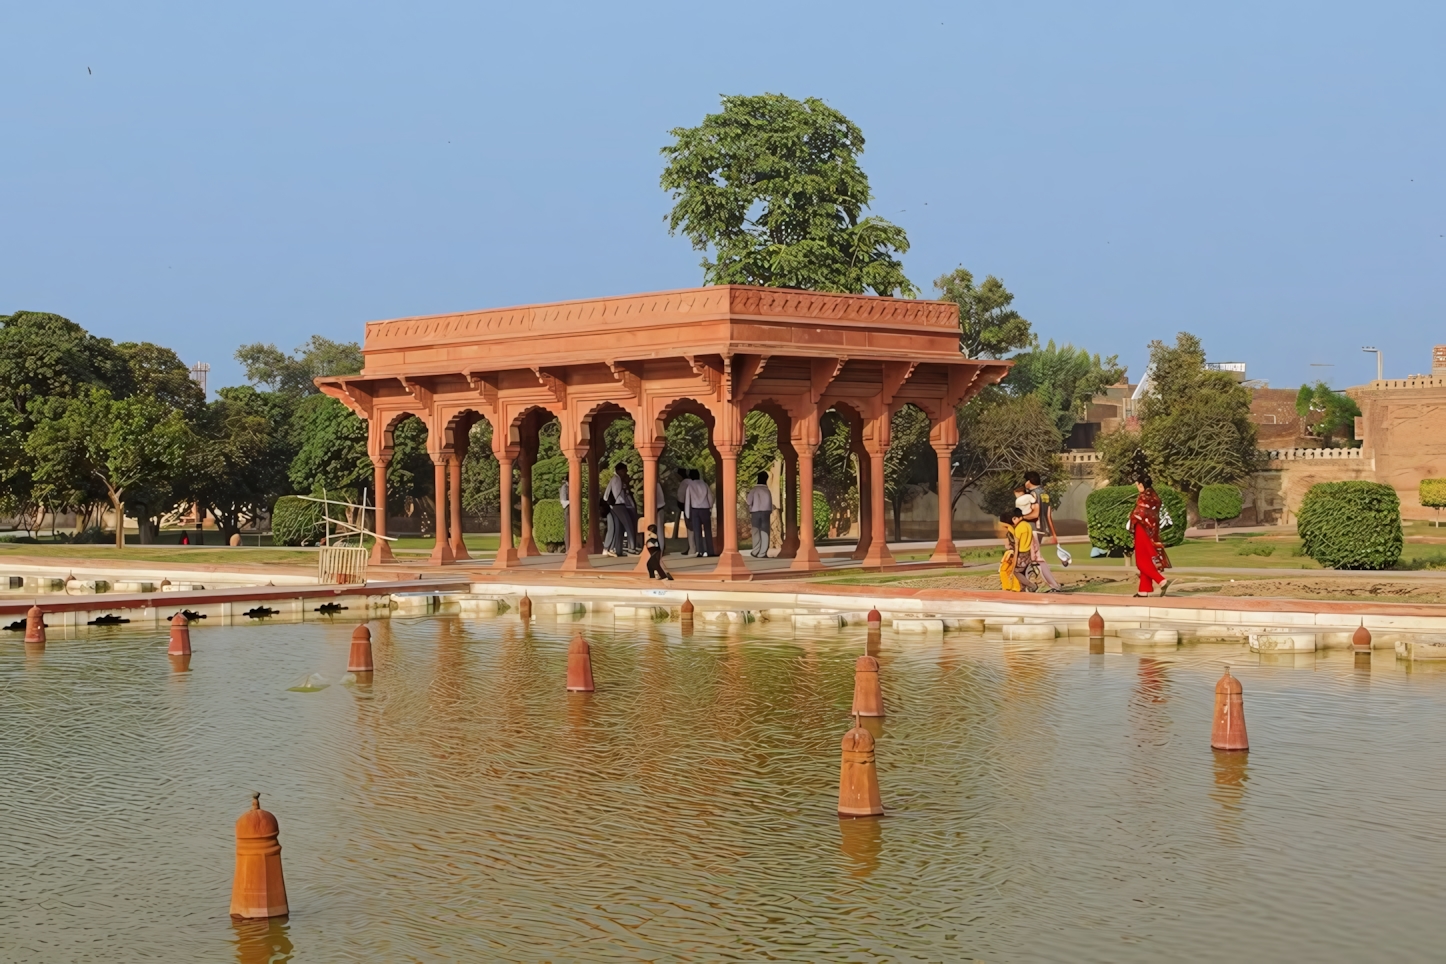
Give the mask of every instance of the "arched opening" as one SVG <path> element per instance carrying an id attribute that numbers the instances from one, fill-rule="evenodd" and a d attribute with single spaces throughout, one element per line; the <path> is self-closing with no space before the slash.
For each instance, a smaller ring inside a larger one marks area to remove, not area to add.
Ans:
<path id="1" fill-rule="evenodd" d="M 814 488 L 822 497 L 822 505 L 815 504 L 815 532 L 821 531 L 827 540 L 836 543 L 854 539 L 857 543 L 854 555 L 861 558 L 870 527 L 861 523 L 866 493 L 862 491 L 867 472 L 862 470 L 867 456 L 862 454 L 862 418 L 858 412 L 846 405 L 837 405 L 820 416 L 820 442 L 814 465 Z M 821 520 L 820 507 L 828 516 Z"/>
<path id="2" fill-rule="evenodd" d="M 930 444 L 933 418 L 916 404 L 906 403 L 895 411 L 891 418 L 890 442 L 884 462 L 885 491 L 883 500 L 890 514 L 891 532 L 894 541 L 931 539 L 939 529 L 936 519 L 927 513 L 924 519 L 904 518 L 905 509 L 921 499 L 932 489 L 938 493 L 938 461 Z M 939 511 L 949 513 L 949 492 L 940 493 Z"/>
<path id="3" fill-rule="evenodd" d="M 449 477 L 455 463 L 458 480 L 453 493 L 451 536 L 449 542 L 455 560 L 471 559 L 471 550 L 485 548 L 481 534 L 496 531 L 498 512 L 498 464 L 492 449 L 493 427 L 489 419 L 477 411 L 469 409 L 458 413 L 447 425 L 447 447 L 452 455 L 448 463 Z M 477 535 L 472 546 L 467 545 L 466 534 L 469 529 Z"/>
<path id="4" fill-rule="evenodd" d="M 391 455 L 386 470 L 385 497 L 388 529 L 395 535 L 421 537 L 435 536 L 437 529 L 437 509 L 432 484 L 432 462 L 428 455 L 429 432 L 425 421 L 412 413 L 403 413 L 395 418 L 385 429 L 386 451 Z M 377 494 L 372 492 L 372 501 L 376 502 Z"/>
<path id="5" fill-rule="evenodd" d="M 638 530 L 644 504 L 643 461 L 636 446 L 634 419 L 630 413 L 615 403 L 607 402 L 597 406 L 582 419 L 582 430 L 588 443 L 583 484 L 583 529 L 589 553 L 621 558 L 629 554 L 637 554 L 642 544 Z M 619 464 L 623 466 L 626 479 L 613 486 Z M 605 510 L 602 503 L 606 497 L 610 507 Z"/>
<path id="6" fill-rule="evenodd" d="M 663 491 L 668 508 L 664 521 L 672 519 L 672 550 L 697 556 L 711 547 L 713 556 L 717 554 L 721 540 L 721 511 L 719 467 L 721 461 L 713 442 L 714 416 L 706 406 L 692 398 L 675 399 L 663 409 L 659 416 L 663 446 L 658 462 L 658 482 Z M 686 515 L 682 509 L 684 499 L 683 484 L 696 471 L 699 478 L 713 493 L 714 510 L 707 519 L 706 529 L 700 527 L 700 519 Z"/>
<path id="7" fill-rule="evenodd" d="M 775 549 L 779 558 L 789 558 L 792 554 L 786 552 L 789 530 L 786 520 L 793 519 L 793 539 L 797 539 L 797 498 L 791 493 L 796 487 L 796 455 L 789 459 L 793 449 L 789 435 L 790 422 L 783 407 L 772 401 L 758 404 L 744 415 L 744 440 L 738 459 L 739 531 L 747 534 L 750 556 L 764 559 Z M 753 490 L 761 484 L 768 490 L 767 512 L 757 510 L 764 500 L 753 499 Z M 795 468 L 789 470 L 790 461 Z"/>

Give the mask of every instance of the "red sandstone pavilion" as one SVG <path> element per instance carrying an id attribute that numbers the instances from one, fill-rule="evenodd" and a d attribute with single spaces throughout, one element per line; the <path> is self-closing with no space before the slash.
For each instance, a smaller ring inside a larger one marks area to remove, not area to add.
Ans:
<path id="1" fill-rule="evenodd" d="M 968 359 L 959 349 L 958 308 L 952 303 L 731 285 L 373 322 L 366 326 L 361 374 L 317 379 L 318 387 L 366 420 L 378 505 L 385 505 L 385 479 L 395 425 L 410 414 L 424 421 L 435 471 L 437 543 L 430 560 L 438 565 L 469 558 L 462 539 L 461 468 L 472 424 L 488 419 L 501 477 L 501 534 L 494 569 L 517 567 L 521 557 L 539 554 L 531 533 L 530 468 L 537 455 L 539 429 L 555 417 L 560 421 L 562 450 L 568 461 L 570 551 L 561 557 L 561 571 L 590 569 L 589 553 L 599 551 L 598 519 L 585 540 L 581 514 L 584 470 L 590 493 L 597 493 L 604 429 L 616 418 L 632 418 L 643 466 L 641 527 L 654 518 L 657 469 L 669 421 L 684 412 L 699 416 L 708 427 L 718 476 L 718 506 L 737 506 L 737 461 L 746 413 L 760 409 L 776 421 L 785 470 L 786 528 L 780 553 L 796 571 L 820 567 L 813 534 L 813 461 L 823 413 L 833 409 L 850 424 L 860 468 L 861 536 L 856 554 L 867 567 L 893 563 L 885 538 L 884 469 L 892 414 L 908 403 L 928 413 L 941 479 L 947 479 L 957 435 L 955 407 L 1007 373 L 1009 362 Z M 720 511 L 719 577 L 750 578 L 739 547 L 736 511 Z M 948 512 L 941 512 L 933 562 L 957 561 Z M 512 547 L 512 466 L 521 468 L 519 546 Z M 372 561 L 391 561 L 390 546 L 378 539 Z M 385 513 L 377 513 L 376 531 L 385 535 Z"/>

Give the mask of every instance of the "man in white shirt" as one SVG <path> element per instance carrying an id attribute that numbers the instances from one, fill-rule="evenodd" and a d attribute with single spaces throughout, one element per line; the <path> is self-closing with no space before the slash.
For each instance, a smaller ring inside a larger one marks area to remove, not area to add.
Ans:
<path id="1" fill-rule="evenodd" d="M 712 493 L 707 484 L 703 482 L 697 469 L 691 469 L 685 495 L 684 504 L 697 540 L 699 557 L 715 556 L 712 538 L 711 513 L 713 505 Z"/>
<path id="2" fill-rule="evenodd" d="M 773 506 L 771 493 L 767 485 L 769 477 L 768 472 L 759 472 L 756 478 L 756 483 L 745 496 L 750 516 L 753 546 L 750 554 L 756 558 L 766 558 L 770 548 L 771 532 L 771 518 Z"/>
<path id="3" fill-rule="evenodd" d="M 679 468 L 679 476 L 680 480 L 676 492 L 676 498 L 678 510 L 678 520 L 674 528 L 674 538 L 679 537 L 678 526 L 680 525 L 686 530 L 688 543 L 688 551 L 684 555 L 696 553 L 698 549 L 696 539 L 688 512 L 685 505 L 687 490 L 690 484 L 688 470 Z"/>
<path id="4" fill-rule="evenodd" d="M 637 520 L 634 500 L 631 494 L 631 482 L 626 464 L 619 461 L 614 467 L 615 473 L 605 490 L 603 499 L 609 506 L 610 513 L 617 521 L 618 531 L 611 553 L 605 551 L 605 555 L 619 556 L 639 551 L 637 539 Z"/>

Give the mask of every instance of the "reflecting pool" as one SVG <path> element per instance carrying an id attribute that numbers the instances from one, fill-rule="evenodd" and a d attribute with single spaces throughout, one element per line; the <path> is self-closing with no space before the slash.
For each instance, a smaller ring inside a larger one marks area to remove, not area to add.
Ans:
<path id="1" fill-rule="evenodd" d="M 1192 647 L 1162 654 L 1088 654 L 1084 640 L 1023 644 L 983 635 L 882 636 L 879 657 L 889 717 L 873 724 L 886 818 L 844 822 L 835 817 L 839 756 L 864 629 L 809 634 L 773 624 L 638 625 L 540 622 L 528 629 L 508 618 L 420 618 L 373 622 L 376 680 L 368 687 L 343 679 L 353 623 L 197 628 L 189 672 L 167 662 L 165 631 L 103 630 L 28 654 L 16 640 L 0 644 L 0 959 L 38 961 L 789 960 L 1062 961 L 1438 959 L 1445 936 L 1446 834 L 1439 816 L 1446 794 L 1446 673 L 1407 673 L 1384 651 L 1365 667 L 1343 652 L 1267 667 L 1236 647 Z M 227 915 L 234 850 L 232 827 L 255 789 L 280 821 L 290 918 L 235 925 Z M 1208 749 L 1213 687 L 1227 658 L 1245 687 L 1249 757 Z M 596 694 L 563 692 L 567 642 L 579 626 L 592 642 Z"/>

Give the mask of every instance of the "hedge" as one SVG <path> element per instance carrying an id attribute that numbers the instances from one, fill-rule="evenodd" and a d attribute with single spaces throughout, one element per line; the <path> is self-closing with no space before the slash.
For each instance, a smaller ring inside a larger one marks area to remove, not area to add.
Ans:
<path id="1" fill-rule="evenodd" d="M 1318 483 L 1308 490 L 1297 513 L 1297 527 L 1305 554 L 1325 567 L 1336 569 L 1383 569 L 1393 566 L 1400 558 L 1403 545 L 1399 498 L 1392 486 L 1366 481 Z"/>
<path id="2" fill-rule="evenodd" d="M 283 496 L 278 499 L 272 509 L 272 540 L 274 545 L 298 546 L 317 542 L 322 535 L 323 519 L 320 504 L 295 496 Z"/>
<path id="3" fill-rule="evenodd" d="M 814 537 L 816 542 L 827 538 L 831 523 L 831 511 L 822 492 L 815 491 L 813 504 L 814 522 Z"/>
<path id="4" fill-rule="evenodd" d="M 566 522 L 566 512 L 558 499 L 542 499 L 534 502 L 532 510 L 532 533 L 535 542 L 551 551 L 556 551 L 565 544 Z"/>
<path id="5" fill-rule="evenodd" d="M 1091 492 L 1086 499 L 1087 527 L 1091 545 L 1110 554 L 1120 554 L 1133 550 L 1133 534 L 1125 528 L 1138 496 L 1138 491 L 1133 485 L 1102 487 Z M 1183 542 L 1187 521 L 1187 506 L 1184 497 L 1176 490 L 1164 485 L 1155 487 L 1164 509 L 1171 516 L 1171 525 L 1163 527 L 1161 533 L 1162 541 L 1167 547 L 1178 546 Z"/>

